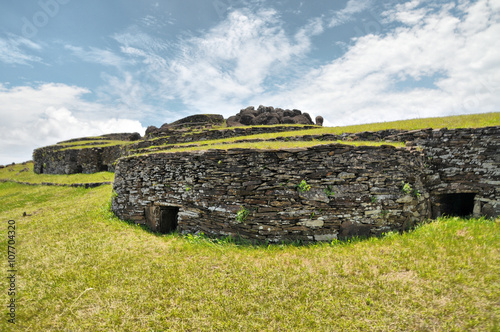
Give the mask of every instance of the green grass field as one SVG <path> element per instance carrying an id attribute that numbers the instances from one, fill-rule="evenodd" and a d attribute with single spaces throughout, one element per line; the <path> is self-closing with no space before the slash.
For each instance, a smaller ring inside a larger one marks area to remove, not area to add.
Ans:
<path id="1" fill-rule="evenodd" d="M 388 129 L 413 130 L 431 128 L 437 129 L 444 128 L 452 129 L 459 128 L 475 128 L 492 126 L 496 126 L 500 125 L 500 112 L 496 112 L 492 113 L 474 114 L 465 115 L 442 117 L 425 118 L 387 122 L 373 123 L 359 125 L 338 127 L 326 127 L 329 128 L 334 128 L 332 133 L 353 133 L 367 131 L 376 131 Z"/>
<path id="2" fill-rule="evenodd" d="M 0 302 L 7 305 L 7 220 L 16 220 L 17 305 L 15 329 L 7 321 L 7 308 L 4 304 L 1 310 L 0 331 L 110 331 L 221 330 L 349 331 L 353 330 L 376 331 L 497 331 L 500 326 L 500 223 L 486 220 L 444 219 L 422 225 L 412 232 L 404 235 L 390 234 L 383 238 L 302 246 L 292 245 L 257 246 L 242 245 L 222 240 L 216 241 L 194 236 L 166 235 L 160 236 L 118 219 L 110 212 L 109 205 L 112 190 L 109 185 L 93 189 L 28 186 L 4 182 L 0 186 L 0 244 L 5 275 L 0 282 Z"/>

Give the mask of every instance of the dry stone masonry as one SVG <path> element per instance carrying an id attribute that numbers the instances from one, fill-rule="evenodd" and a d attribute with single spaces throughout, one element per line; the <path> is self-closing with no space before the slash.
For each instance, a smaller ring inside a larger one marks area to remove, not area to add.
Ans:
<path id="1" fill-rule="evenodd" d="M 388 145 L 377 147 L 330 144 L 301 149 L 275 150 L 236 149 L 173 153 L 167 151 L 175 145 L 238 137 L 248 142 L 262 140 L 261 134 L 314 129 L 323 124 L 323 117 L 317 116 L 315 126 L 309 115 L 300 111 L 260 106 L 257 110 L 250 106 L 226 120 L 220 115 L 195 115 L 158 128 L 149 127 L 144 138 L 137 134 L 111 134 L 98 137 L 78 139 L 34 150 L 34 172 L 52 174 L 91 173 L 102 171 L 116 171 L 112 209 L 120 218 L 147 225 L 157 232 L 203 233 L 213 236 L 236 236 L 260 242 L 301 241 L 327 241 L 355 236 L 373 236 L 389 231 L 407 230 L 420 221 L 445 215 L 496 217 L 500 215 L 500 127 L 469 129 L 429 129 L 409 131 L 391 129 L 374 132 L 310 135 L 270 138 L 265 140 L 308 141 L 369 141 L 406 142 L 406 148 L 398 148 Z M 223 128 L 224 122 L 237 128 Z"/>
<path id="2" fill-rule="evenodd" d="M 246 127 L 215 130 L 206 130 L 194 131 L 164 128 L 160 130 L 150 129 L 145 139 L 140 139 L 140 134 L 115 134 L 100 136 L 99 139 L 111 139 L 119 141 L 135 143 L 124 145 L 100 146 L 95 144 L 76 148 L 60 144 L 91 140 L 96 138 L 81 138 L 62 142 L 56 145 L 36 149 L 33 154 L 34 168 L 36 174 L 56 174 L 93 173 L 103 171 L 114 171 L 116 160 L 120 157 L 142 152 L 149 147 L 183 143 L 198 142 L 228 138 L 283 132 L 287 132 L 312 129 L 317 126 L 270 126 L 266 127 Z M 334 136 L 326 136 L 327 139 Z M 303 139 L 312 139 L 306 137 Z M 165 149 L 169 147 L 161 147 Z"/>
<path id="3" fill-rule="evenodd" d="M 74 139 L 58 143 L 57 145 L 49 146 L 37 149 L 33 152 L 34 170 L 35 174 L 67 174 L 84 173 L 89 174 L 104 171 L 114 171 L 115 162 L 120 157 L 128 154 L 128 150 L 127 146 L 118 144 L 107 146 L 105 142 L 112 141 L 132 142 L 141 139 L 140 133 L 123 133 L 121 134 L 110 134 L 97 137 Z M 69 143 L 74 143 L 77 145 L 64 145 Z M 92 141 L 92 144 L 86 143 L 86 141 Z M 80 141 L 82 146 L 78 148 Z M 86 144 L 89 144 L 87 148 Z"/>
<path id="4" fill-rule="evenodd" d="M 121 218 L 148 225 L 152 229 L 160 232 L 203 233 L 215 236 L 235 236 L 263 242 L 297 241 L 327 241 L 340 238 L 377 235 L 384 232 L 405 230 L 426 219 L 446 215 L 468 215 L 493 217 L 500 215 L 500 134 L 500 126 L 475 129 L 400 131 L 387 131 L 358 134 L 363 137 L 408 142 L 409 148 L 354 146 L 335 144 L 322 145 L 304 149 L 282 150 L 257 150 L 243 149 L 172 153 L 161 153 L 121 158 L 117 161 L 112 209 Z"/>
<path id="5" fill-rule="evenodd" d="M 262 134 L 311 129 L 315 127 L 309 115 L 298 110 L 285 110 L 278 108 L 260 106 L 256 111 L 253 106 L 241 110 L 239 114 L 230 118 L 226 121 L 222 115 L 214 114 L 200 114 L 186 117 L 170 124 L 166 123 L 159 128 L 152 126 L 147 128 L 144 139 L 137 133 L 110 134 L 97 137 L 80 138 L 61 142 L 56 145 L 36 149 L 33 154 L 34 168 L 35 173 L 58 174 L 93 173 L 103 171 L 114 171 L 115 162 L 119 157 L 142 152 L 146 149 L 158 146 L 203 141 Z M 252 124 L 265 125 L 261 127 L 247 127 L 239 121 L 242 115 L 255 118 Z M 322 126 L 322 117 L 317 117 L 317 123 Z M 243 126 L 235 128 L 224 128 L 227 122 L 227 126 Z M 78 143 L 82 145 L 69 146 L 68 143 Z M 120 142 L 136 142 L 133 144 L 120 144 Z M 115 144 L 106 144 L 106 141 L 115 141 Z M 94 142 L 102 140 L 102 144 Z"/>

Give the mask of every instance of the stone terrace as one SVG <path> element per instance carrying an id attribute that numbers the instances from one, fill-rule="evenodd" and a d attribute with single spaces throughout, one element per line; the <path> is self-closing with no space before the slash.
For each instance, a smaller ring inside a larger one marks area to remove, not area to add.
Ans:
<path id="1" fill-rule="evenodd" d="M 240 150 L 174 153 L 161 153 L 118 159 L 114 188 L 117 195 L 113 200 L 112 208 L 119 217 L 147 225 L 155 231 L 166 232 L 177 230 L 182 233 L 203 233 L 218 236 L 238 236 L 258 241 L 277 242 L 285 240 L 318 241 L 362 235 L 377 235 L 391 230 L 402 231 L 423 220 L 445 214 L 495 217 L 500 214 L 499 127 L 473 129 L 400 131 L 387 131 L 367 134 L 377 139 L 406 140 L 411 148 L 352 146 L 333 144 L 293 150 Z"/>

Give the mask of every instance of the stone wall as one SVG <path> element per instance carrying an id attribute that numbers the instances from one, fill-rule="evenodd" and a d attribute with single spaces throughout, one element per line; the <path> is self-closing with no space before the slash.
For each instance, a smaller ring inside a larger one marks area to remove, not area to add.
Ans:
<path id="1" fill-rule="evenodd" d="M 114 171 L 114 163 L 119 157 L 126 156 L 130 153 L 136 153 L 151 146 L 202 141 L 278 132 L 304 130 L 318 128 L 315 126 L 270 126 L 266 127 L 258 127 L 195 131 L 172 129 L 166 129 L 161 132 L 162 137 L 151 139 L 155 132 L 150 133 L 149 138 L 142 140 L 138 133 L 111 134 L 90 138 L 78 138 L 58 143 L 69 143 L 82 141 L 84 146 L 84 141 L 114 140 L 119 141 L 136 141 L 135 143 L 125 146 L 120 145 L 100 147 L 99 146 L 91 147 L 72 148 L 64 145 L 55 145 L 36 149 L 33 154 L 34 168 L 35 173 L 58 174 L 91 173 L 102 171 Z M 92 145 L 98 144 L 94 142 Z"/>
<path id="2" fill-rule="evenodd" d="M 468 211 L 455 204 L 472 205 L 470 214 L 496 216 L 500 214 L 499 127 L 492 128 L 445 130 L 425 130 L 410 132 L 371 133 L 373 137 L 409 141 L 413 149 L 397 149 L 391 146 L 373 147 L 333 144 L 293 150 L 240 150 L 153 154 L 119 159 L 116 170 L 112 208 L 119 217 L 148 225 L 154 230 L 162 231 L 176 229 L 182 233 L 202 233 L 218 236 L 231 235 L 261 241 L 277 242 L 285 240 L 319 241 L 361 235 L 375 235 L 392 230 L 405 230 L 417 222 L 446 213 Z"/>
<path id="3" fill-rule="evenodd" d="M 293 126 L 290 125 L 286 126 L 272 126 L 250 127 L 240 127 L 225 129 L 218 129 L 196 131 L 194 132 L 188 130 L 184 131 L 175 129 L 166 129 L 160 132 L 150 132 L 146 137 L 146 142 L 150 141 L 155 143 L 155 145 L 162 144 L 170 144 L 219 139 L 236 137 L 261 134 L 282 132 L 304 130 L 320 127 L 312 125 Z M 161 139 L 152 140 L 154 138 L 159 138 Z"/>
<path id="4" fill-rule="evenodd" d="M 473 212 L 475 216 L 483 215 L 493 217 L 500 215 L 500 127 L 492 127 L 488 128 L 441 130 L 430 130 L 420 133 L 420 137 L 414 138 L 412 145 L 421 146 L 426 159 L 424 172 L 425 176 L 424 180 L 427 189 L 431 195 L 433 218 L 448 212 L 440 208 L 440 200 L 447 197 L 460 199 L 459 194 L 468 194 L 473 195 Z M 463 201 L 456 204 L 465 204 Z"/>
<path id="5" fill-rule="evenodd" d="M 83 173 L 87 174 L 105 171 L 114 171 L 116 159 L 126 154 L 126 149 L 120 145 L 114 145 L 116 146 L 98 147 L 75 149 L 60 149 L 62 147 L 54 146 L 37 149 L 33 152 L 34 168 L 35 174 L 68 174 Z"/>
<path id="6" fill-rule="evenodd" d="M 148 225 L 155 230 L 161 227 L 160 212 L 163 207 L 178 208 L 177 229 L 183 233 L 203 233 L 217 236 L 229 235 L 264 241 L 277 242 L 285 240 L 300 240 L 304 241 L 325 240 L 356 235 L 374 235 L 393 230 L 405 229 L 429 215 L 428 196 L 422 184 L 421 173 L 423 158 L 421 152 L 398 149 L 391 146 L 375 147 L 361 147 L 333 144 L 305 149 L 264 151 L 260 150 L 236 150 L 189 153 L 155 154 L 141 157 L 120 159 L 116 171 L 114 189 L 118 196 L 113 201 L 113 209 L 119 217 Z M 421 192 L 419 197 L 401 192 L 403 181 Z M 245 220 L 237 220 L 238 211 L 243 211 L 242 207 L 249 213 Z"/>
<path id="7" fill-rule="evenodd" d="M 77 138 L 57 143 L 58 144 L 37 149 L 33 151 L 34 172 L 37 174 L 67 174 L 84 173 L 88 174 L 103 171 L 114 171 L 115 162 L 119 157 L 127 155 L 129 150 L 125 143 L 136 141 L 142 138 L 139 133 L 117 133 L 113 134 L 108 134 L 96 137 L 89 137 Z"/>

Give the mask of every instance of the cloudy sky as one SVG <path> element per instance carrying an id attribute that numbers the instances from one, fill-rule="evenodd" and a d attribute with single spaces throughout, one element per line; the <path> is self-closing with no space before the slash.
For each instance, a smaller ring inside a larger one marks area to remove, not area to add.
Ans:
<path id="1" fill-rule="evenodd" d="M 33 149 L 69 138 L 117 132 L 143 132 L 148 125 L 161 125 L 195 113 L 217 113 L 227 117 L 250 105 L 271 105 L 276 107 L 301 109 L 315 116 L 322 115 L 328 125 L 343 125 L 413 118 L 499 111 L 500 101 L 500 0 L 414 0 L 410 1 L 342 0 L 77 0 L 1 0 L 0 8 L 0 164 L 29 160 Z"/>

